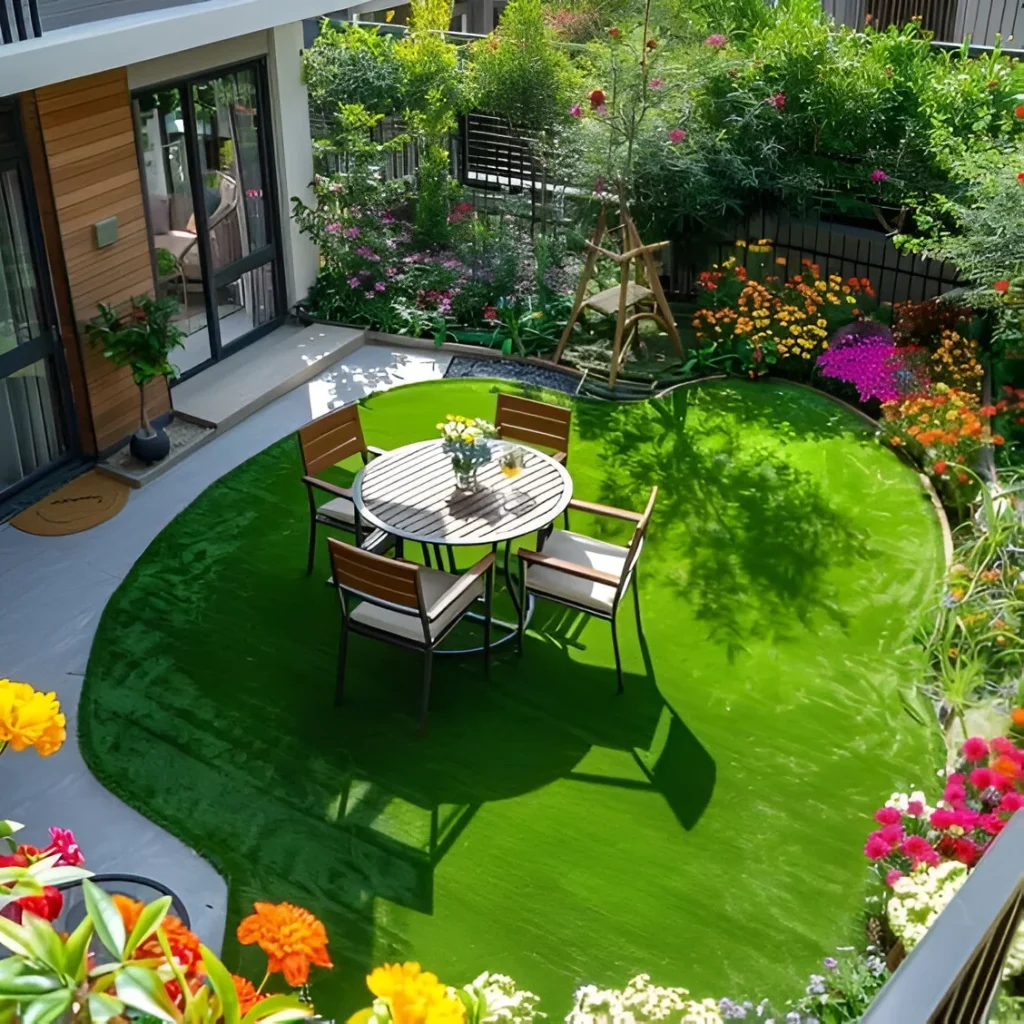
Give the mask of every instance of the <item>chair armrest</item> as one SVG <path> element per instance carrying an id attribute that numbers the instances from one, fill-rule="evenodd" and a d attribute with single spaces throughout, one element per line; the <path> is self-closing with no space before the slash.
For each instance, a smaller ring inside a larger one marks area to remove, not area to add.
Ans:
<path id="1" fill-rule="evenodd" d="M 343 497 L 352 500 L 353 496 L 351 489 L 332 484 L 314 477 L 305 476 L 301 479 L 306 486 L 316 488 L 339 497 Z"/>
<path id="2" fill-rule="evenodd" d="M 643 517 L 642 514 L 601 504 L 588 502 L 576 499 L 572 499 L 569 504 L 569 509 L 639 523 Z"/>
<path id="3" fill-rule="evenodd" d="M 387 454 L 388 450 L 372 445 L 367 445 L 367 451 L 373 458 L 381 455 Z"/>
<path id="4" fill-rule="evenodd" d="M 489 570 L 495 561 L 493 552 L 487 554 L 459 578 L 458 582 L 431 606 L 427 611 L 427 620 L 434 620 L 475 585 L 479 578 Z"/>
<path id="5" fill-rule="evenodd" d="M 567 459 L 567 453 L 562 451 L 558 451 L 553 453 L 551 457 L 558 463 L 564 465 Z"/>
<path id="6" fill-rule="evenodd" d="M 621 581 L 620 577 L 594 568 L 556 558 L 542 552 L 520 549 L 518 553 L 519 558 L 528 565 L 538 565 L 597 583 L 617 587 Z"/>

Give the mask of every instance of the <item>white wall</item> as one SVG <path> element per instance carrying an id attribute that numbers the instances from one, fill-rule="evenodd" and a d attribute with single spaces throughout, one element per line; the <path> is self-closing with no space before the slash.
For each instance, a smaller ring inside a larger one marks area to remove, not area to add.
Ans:
<path id="1" fill-rule="evenodd" d="M 140 63 L 129 65 L 127 69 L 129 86 L 131 90 L 184 78 L 200 72 L 237 63 L 267 54 L 269 32 L 257 32 L 170 54 Z"/>
<path id="2" fill-rule="evenodd" d="M 300 234 L 291 217 L 291 197 L 297 196 L 312 205 L 313 162 L 307 91 L 301 77 L 301 52 L 304 40 L 302 22 L 298 21 L 270 30 L 268 63 L 281 216 L 287 295 L 289 305 L 305 297 L 317 274 L 319 266 L 319 252 L 316 246 Z"/>

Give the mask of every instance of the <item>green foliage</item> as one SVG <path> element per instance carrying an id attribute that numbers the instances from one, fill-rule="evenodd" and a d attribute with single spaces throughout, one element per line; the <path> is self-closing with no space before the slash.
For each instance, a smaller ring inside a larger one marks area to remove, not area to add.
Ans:
<path id="1" fill-rule="evenodd" d="M 311 117 L 314 123 L 326 126 L 329 132 L 335 120 L 340 105 L 359 104 L 385 116 L 400 112 L 403 107 L 403 66 L 397 57 L 395 39 L 390 35 L 381 33 L 375 28 L 353 23 L 334 23 L 324 18 L 320 32 L 312 46 L 303 52 L 302 73 L 308 89 Z"/>
<path id="2" fill-rule="evenodd" d="M 569 110 L 579 91 L 579 76 L 566 51 L 556 45 L 555 34 L 546 21 L 542 0 L 512 0 L 503 13 L 498 30 L 486 39 L 478 41 L 472 49 L 472 64 L 476 79 L 476 104 L 479 109 L 504 117 L 516 127 L 534 132 L 546 133 L 571 121 Z"/>

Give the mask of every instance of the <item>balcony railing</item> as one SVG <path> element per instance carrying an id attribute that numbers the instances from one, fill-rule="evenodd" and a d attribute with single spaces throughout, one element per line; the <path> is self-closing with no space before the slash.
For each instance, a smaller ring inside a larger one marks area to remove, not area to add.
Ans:
<path id="1" fill-rule="evenodd" d="M 865 1024 L 980 1024 L 989 1018 L 1001 979 L 1004 962 L 1024 915 L 1024 812 L 1017 812 L 925 935 L 892 976 L 860 1022 Z"/>
<path id="2" fill-rule="evenodd" d="M 23 41 L 40 36 L 43 32 L 37 0 L 0 0 L 0 37 L 5 44 L 17 41 Z"/>
<path id="3" fill-rule="evenodd" d="M 187 5 L 203 0 L 0 0 L 0 40 L 5 44 L 37 38 L 50 31 L 108 19 Z"/>

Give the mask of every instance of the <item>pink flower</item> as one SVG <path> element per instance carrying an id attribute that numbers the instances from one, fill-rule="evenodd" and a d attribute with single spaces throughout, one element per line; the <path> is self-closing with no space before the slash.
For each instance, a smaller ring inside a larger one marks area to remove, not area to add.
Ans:
<path id="1" fill-rule="evenodd" d="M 1006 821 L 995 814 L 989 813 L 979 815 L 977 821 L 977 826 L 986 832 L 993 836 L 998 835 L 1005 826 Z"/>
<path id="2" fill-rule="evenodd" d="M 485 306 L 483 312 L 483 319 L 489 321 L 496 321 L 498 318 L 496 310 L 493 306 Z"/>
<path id="3" fill-rule="evenodd" d="M 977 826 L 979 818 L 979 812 L 973 810 L 965 807 L 955 811 L 954 820 L 954 825 L 962 828 L 965 832 L 970 831 Z"/>
<path id="4" fill-rule="evenodd" d="M 943 799 L 955 808 L 959 804 L 963 804 L 966 799 L 966 792 L 962 785 L 956 785 L 950 782 L 945 788 L 943 795 Z"/>
<path id="5" fill-rule="evenodd" d="M 881 183 L 889 180 L 889 176 L 883 169 L 874 169 L 870 175 L 870 180 L 874 183 Z"/>
<path id="6" fill-rule="evenodd" d="M 768 97 L 766 97 L 764 102 L 772 106 L 780 112 L 785 110 L 786 104 L 786 97 L 784 93 L 780 92 Z"/>
<path id="7" fill-rule="evenodd" d="M 581 105 L 577 103 L 572 106 L 569 111 L 570 115 L 575 118 L 582 118 L 583 112 Z"/>
<path id="8" fill-rule="evenodd" d="M 975 762 L 983 760 L 989 754 L 989 746 L 983 738 L 975 736 L 967 739 L 962 746 L 962 751 L 966 759 L 971 762 Z"/>
<path id="9" fill-rule="evenodd" d="M 349 287 L 356 288 L 360 286 L 360 281 L 358 277 L 354 276 L 350 278 L 349 277 L 348 281 Z"/>
<path id="10" fill-rule="evenodd" d="M 927 840 L 920 836 L 911 835 L 904 840 L 900 848 L 903 853 L 910 858 L 913 868 L 923 863 L 933 865 L 939 863 L 939 855 Z"/>
<path id="11" fill-rule="evenodd" d="M 658 90 L 662 88 L 664 84 L 664 80 L 660 78 L 656 77 L 650 80 L 649 84 L 649 88 L 653 90 Z"/>
<path id="12" fill-rule="evenodd" d="M 726 47 L 728 40 L 724 35 L 716 33 L 708 36 L 705 40 L 705 45 L 715 49 L 720 49 Z"/>
<path id="13" fill-rule="evenodd" d="M 374 286 L 375 291 L 381 293 L 387 291 L 387 285 L 383 282 L 376 282 Z"/>
<path id="14" fill-rule="evenodd" d="M 395 223 L 395 218 L 389 211 L 385 211 L 381 218 L 381 223 L 386 225 Z"/>
<path id="15" fill-rule="evenodd" d="M 893 847 L 897 846 L 904 839 L 904 831 L 901 824 L 896 824 L 883 827 L 878 833 L 881 837 Z"/>
<path id="16" fill-rule="evenodd" d="M 875 812 L 874 819 L 879 823 L 885 826 L 901 824 L 902 820 L 902 813 L 895 807 L 884 806 Z"/>
<path id="17" fill-rule="evenodd" d="M 989 768 L 982 767 L 973 770 L 970 774 L 969 779 L 970 783 L 979 790 L 984 790 L 988 788 L 993 784 L 994 776 L 993 772 Z"/>
<path id="18" fill-rule="evenodd" d="M 1012 813 L 1024 807 L 1024 795 L 1017 792 L 1007 792 L 1003 797 L 997 811 Z"/>
<path id="19" fill-rule="evenodd" d="M 955 859 L 969 866 L 975 863 L 979 856 L 979 850 L 977 844 L 971 840 L 966 838 L 961 838 L 956 840 L 954 844 Z"/>
<path id="20" fill-rule="evenodd" d="M 893 869 L 888 871 L 885 877 L 885 884 L 890 887 L 894 886 L 895 882 L 904 877 L 904 873 L 897 869 Z"/>
<path id="21" fill-rule="evenodd" d="M 687 137 L 686 131 L 680 128 L 677 128 L 670 131 L 668 135 L 670 142 L 674 145 L 679 144 L 685 141 Z"/>
<path id="22" fill-rule="evenodd" d="M 61 854 L 57 865 L 75 867 L 84 863 L 84 857 L 72 831 L 54 827 L 49 829 L 51 839 L 50 850 Z"/>
<path id="23" fill-rule="evenodd" d="M 907 814 L 913 817 L 921 817 L 924 812 L 924 804 L 920 801 L 912 800 L 908 802 Z"/>
<path id="24" fill-rule="evenodd" d="M 336 222 L 332 222 L 325 225 L 325 230 L 330 234 L 338 234 L 341 230 L 341 225 Z"/>
<path id="25" fill-rule="evenodd" d="M 601 104 L 596 108 L 596 113 L 600 116 L 605 116 L 608 112 L 606 104 Z"/>
<path id="26" fill-rule="evenodd" d="M 892 845 L 885 840 L 878 831 L 869 835 L 864 848 L 864 853 L 869 859 L 877 861 L 883 859 L 888 856 L 892 849 Z"/>
<path id="27" fill-rule="evenodd" d="M 966 777 L 964 773 L 957 772 L 949 775 L 947 779 L 947 784 L 953 784 L 959 786 L 963 786 L 966 780 Z"/>
<path id="28" fill-rule="evenodd" d="M 956 824 L 956 812 L 946 809 L 941 808 L 934 811 L 930 817 L 930 822 L 933 827 L 940 830 L 945 830 Z"/>
<path id="29" fill-rule="evenodd" d="M 358 238 L 361 234 L 361 229 L 357 226 L 352 226 L 344 230 L 345 237 L 350 238 Z"/>

